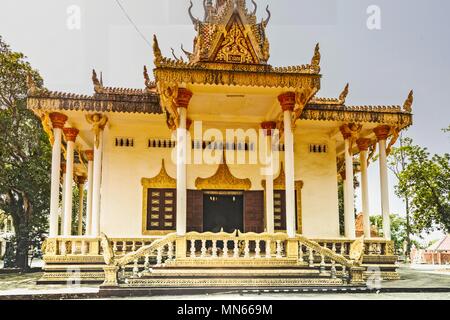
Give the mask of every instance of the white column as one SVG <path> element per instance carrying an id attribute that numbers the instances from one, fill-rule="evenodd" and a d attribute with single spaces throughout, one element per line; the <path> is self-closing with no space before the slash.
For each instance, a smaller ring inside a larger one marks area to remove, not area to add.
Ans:
<path id="1" fill-rule="evenodd" d="M 92 213 L 93 191 L 93 150 L 89 150 L 91 151 L 86 152 L 86 154 L 88 161 L 87 193 L 86 210 L 86 227 L 85 234 L 87 235 L 91 235 L 92 231 Z"/>
<path id="2" fill-rule="evenodd" d="M 284 125 L 285 147 L 285 167 L 286 195 L 286 225 L 287 233 L 290 238 L 294 238 L 296 236 L 295 223 L 295 188 L 294 165 L 294 141 L 293 132 L 291 124 L 292 122 L 292 118 L 291 111 L 287 110 L 289 111 L 284 111 Z"/>
<path id="3" fill-rule="evenodd" d="M 64 219 L 65 201 L 65 194 L 66 176 L 66 166 L 65 163 L 62 167 L 62 173 L 63 171 L 62 178 L 62 193 L 61 200 L 62 198 L 61 205 L 61 213 L 60 211 L 61 217 L 61 222 L 60 233 L 61 235 L 64 234 Z"/>
<path id="4" fill-rule="evenodd" d="M 63 232 L 64 236 L 70 236 L 72 231 L 72 220 L 73 194 L 72 190 L 73 186 L 74 157 L 74 151 L 76 135 L 78 134 L 78 130 L 73 128 L 65 128 L 64 131 L 66 138 L 67 143 L 66 170 L 65 192 L 64 209 L 64 225 Z"/>
<path id="5" fill-rule="evenodd" d="M 177 235 L 182 236 L 186 234 L 187 228 L 187 193 L 186 174 L 187 176 L 186 167 L 186 146 L 187 148 L 186 139 L 187 137 L 186 132 L 187 112 L 186 108 L 180 107 L 182 108 L 178 108 L 179 118 L 179 126 L 177 130 L 177 157 L 176 161 L 177 173 L 177 212 L 176 227 Z"/>
<path id="6" fill-rule="evenodd" d="M 58 234 L 58 227 L 59 205 L 60 176 L 61 160 L 61 152 L 62 132 L 62 128 L 54 128 L 54 141 L 52 149 L 52 160 L 51 183 L 51 188 L 50 211 L 50 220 L 49 222 L 50 226 L 49 237 L 56 237 Z"/>
<path id="7" fill-rule="evenodd" d="M 349 151 L 350 144 L 349 139 L 345 139 L 345 168 L 346 172 L 345 189 L 344 215 L 345 225 L 345 237 L 352 239 L 355 238 L 356 232 L 355 222 L 354 195 L 354 181 L 353 158 Z"/>
<path id="8" fill-rule="evenodd" d="M 273 130 L 275 127 L 267 129 L 266 127 L 265 146 L 266 150 L 265 154 L 269 157 L 270 162 L 269 167 L 265 175 L 266 183 L 265 189 L 266 193 L 266 231 L 269 233 L 275 233 L 274 224 L 274 192 L 273 188 L 274 172 L 275 169 L 273 152 L 272 147 L 272 138 Z"/>
<path id="9" fill-rule="evenodd" d="M 357 140 L 357 144 L 360 152 L 360 157 L 361 179 L 361 190 L 362 206 L 363 220 L 364 234 L 365 238 L 371 238 L 370 217 L 369 203 L 368 184 L 368 174 L 367 170 L 368 164 L 368 148 L 371 141 L 365 138 L 361 138 Z"/>
<path id="10" fill-rule="evenodd" d="M 79 236 L 83 235 L 83 227 L 84 197 L 84 186 L 86 178 L 85 176 L 77 176 L 77 181 L 79 193 L 79 201 L 78 222 L 78 228 L 77 233 Z"/>
<path id="11" fill-rule="evenodd" d="M 386 140 L 379 140 L 379 147 L 380 151 L 379 153 L 380 175 L 381 198 L 381 202 L 383 219 L 383 231 L 385 239 L 391 240 L 390 218 L 389 197 L 388 174 L 387 164 L 386 145 Z"/>
<path id="12" fill-rule="evenodd" d="M 102 164 L 103 142 L 103 130 L 100 130 L 98 134 L 98 146 L 94 143 L 94 158 L 93 165 L 92 200 L 92 219 L 91 236 L 100 236 L 100 206 L 101 196 L 100 192 L 101 184 Z"/>

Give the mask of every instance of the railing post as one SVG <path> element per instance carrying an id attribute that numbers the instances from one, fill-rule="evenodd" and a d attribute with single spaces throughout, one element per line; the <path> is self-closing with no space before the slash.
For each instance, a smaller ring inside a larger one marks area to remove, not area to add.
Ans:
<path id="1" fill-rule="evenodd" d="M 177 236 L 176 242 L 176 246 L 175 250 L 176 254 L 176 259 L 182 259 L 186 258 L 186 249 L 187 251 L 186 237 L 184 236 Z"/>
<path id="2" fill-rule="evenodd" d="M 288 259 L 293 259 L 298 260 L 298 240 L 294 239 L 289 239 L 287 240 L 286 251 L 286 255 Z"/>
<path id="3" fill-rule="evenodd" d="M 365 270 L 365 268 L 363 267 L 353 267 L 349 269 L 350 275 L 350 283 L 353 284 L 364 284 L 363 273 Z"/>
<path id="4" fill-rule="evenodd" d="M 117 273 L 119 268 L 117 266 L 113 266 L 107 265 L 109 266 L 104 266 L 103 269 L 105 274 L 105 278 L 103 284 L 100 286 L 103 287 L 117 287 L 118 285 Z"/>

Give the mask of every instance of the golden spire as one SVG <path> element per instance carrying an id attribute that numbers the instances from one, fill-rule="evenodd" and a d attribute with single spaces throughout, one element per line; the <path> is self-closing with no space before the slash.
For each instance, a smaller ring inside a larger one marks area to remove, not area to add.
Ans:
<path id="1" fill-rule="evenodd" d="M 320 63 L 321 59 L 320 48 L 319 43 L 317 43 L 315 49 L 313 59 L 312 57 L 311 64 L 312 66 L 317 68 L 320 73 Z"/>
<path id="2" fill-rule="evenodd" d="M 156 35 L 154 35 L 153 38 L 153 42 L 154 60 L 155 66 L 160 66 L 161 61 L 163 57 L 162 58 L 162 54 L 159 45 Z"/>
<path id="3" fill-rule="evenodd" d="M 340 95 L 339 97 L 339 101 L 341 104 L 345 104 L 346 99 L 349 92 L 349 84 L 347 83 L 344 89 Z"/>
<path id="4" fill-rule="evenodd" d="M 412 112 L 412 106 L 414 99 L 414 94 L 413 90 L 411 90 L 403 106 L 403 110 L 410 113 Z"/>

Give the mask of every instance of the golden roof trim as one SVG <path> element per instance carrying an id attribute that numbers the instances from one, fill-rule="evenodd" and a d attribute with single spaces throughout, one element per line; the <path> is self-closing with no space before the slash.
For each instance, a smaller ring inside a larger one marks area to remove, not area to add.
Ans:
<path id="1" fill-rule="evenodd" d="M 195 185 L 198 190 L 250 190 L 252 186 L 251 180 L 247 178 L 248 179 L 240 179 L 235 177 L 231 172 L 225 160 L 219 166 L 215 174 L 208 178 L 196 178 Z"/>
<path id="2" fill-rule="evenodd" d="M 161 169 L 158 175 L 152 178 L 143 178 L 141 179 L 141 183 L 144 188 L 167 189 L 172 189 L 176 188 L 176 179 L 172 178 L 166 171 L 164 159 L 162 161 Z"/>

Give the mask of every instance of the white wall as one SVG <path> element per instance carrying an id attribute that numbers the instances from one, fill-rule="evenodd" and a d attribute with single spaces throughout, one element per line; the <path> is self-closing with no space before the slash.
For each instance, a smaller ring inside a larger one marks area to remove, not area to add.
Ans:
<path id="1" fill-rule="evenodd" d="M 170 138 L 170 131 L 164 125 L 146 121 L 135 122 L 129 121 L 119 126 L 113 125 L 105 130 L 102 184 L 101 215 L 101 231 L 112 237 L 138 237 L 142 235 L 142 193 L 141 178 L 153 178 L 159 173 L 161 166 L 161 158 L 165 159 L 166 168 L 170 176 L 176 177 L 175 165 L 171 160 L 172 149 L 147 148 L 148 138 Z M 296 134 L 295 159 L 296 180 L 303 180 L 305 184 L 302 195 L 303 227 L 304 235 L 312 237 L 335 237 L 339 235 L 335 151 L 335 147 L 333 142 L 328 141 L 325 134 L 317 133 L 313 134 Z M 260 165 L 229 165 L 231 173 L 238 178 L 247 178 L 251 179 L 253 190 L 262 190 L 260 170 Z M 217 165 L 193 165 L 188 165 L 188 178 L 187 183 L 188 189 L 195 189 L 195 181 L 198 177 L 207 178 L 214 174 L 217 169 Z M 330 151 L 326 154 L 309 154 L 309 143 L 327 143 Z M 114 137 L 127 137 L 134 138 L 135 146 L 128 148 L 119 148 L 114 146 Z"/>

